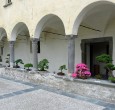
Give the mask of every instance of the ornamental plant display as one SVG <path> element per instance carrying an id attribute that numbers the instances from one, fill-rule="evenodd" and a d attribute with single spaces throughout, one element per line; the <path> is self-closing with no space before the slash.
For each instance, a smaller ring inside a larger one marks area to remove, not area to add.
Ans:
<path id="1" fill-rule="evenodd" d="M 7 54 L 6 63 L 8 63 L 8 67 L 10 67 L 10 54 Z"/>
<path id="2" fill-rule="evenodd" d="M 67 70 L 66 65 L 63 65 L 59 67 L 59 69 L 61 72 L 56 73 L 59 75 L 65 75 L 65 73 L 63 73 L 63 70 Z"/>
<path id="3" fill-rule="evenodd" d="M 38 63 L 38 70 L 41 71 L 46 71 L 49 67 L 48 63 L 50 62 L 46 59 L 44 59 L 42 60 Z"/>
<path id="4" fill-rule="evenodd" d="M 113 73 L 112 72 L 114 69 L 115 71 L 115 65 L 112 64 L 112 57 L 110 55 L 104 54 L 102 54 L 96 57 L 97 62 L 98 61 L 105 64 L 105 67 L 103 67 L 107 70 L 110 77 L 114 77 Z"/>
<path id="5" fill-rule="evenodd" d="M 23 59 L 18 59 L 15 61 L 16 65 L 15 67 L 18 68 L 20 68 L 19 63 L 22 64 L 24 64 L 22 60 Z"/>
<path id="6" fill-rule="evenodd" d="M 23 66 L 28 69 L 25 69 L 29 71 L 32 70 L 29 68 L 34 66 L 32 65 L 34 64 L 28 63 Z"/>
<path id="7" fill-rule="evenodd" d="M 76 77 L 84 79 L 88 78 L 92 75 L 91 74 L 89 70 L 89 69 L 86 64 L 82 63 L 76 65 L 76 70 L 72 75 L 73 78 L 77 78 Z"/>

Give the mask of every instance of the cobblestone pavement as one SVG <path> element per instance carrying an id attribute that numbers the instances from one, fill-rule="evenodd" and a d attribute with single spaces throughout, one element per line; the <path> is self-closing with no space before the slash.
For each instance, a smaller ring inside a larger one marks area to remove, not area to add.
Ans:
<path id="1" fill-rule="evenodd" d="M 0 110 L 115 110 L 115 105 L 97 99 L 93 99 L 75 94 L 71 93 L 63 92 L 65 91 L 57 90 L 56 88 L 52 88 L 45 85 L 36 85 L 29 83 L 6 78 L 4 77 L 0 77 Z"/>

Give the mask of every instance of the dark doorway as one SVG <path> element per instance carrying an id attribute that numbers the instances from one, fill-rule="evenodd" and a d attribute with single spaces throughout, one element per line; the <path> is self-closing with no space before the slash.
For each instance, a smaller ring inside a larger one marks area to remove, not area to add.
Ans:
<path id="1" fill-rule="evenodd" d="M 108 76 L 105 69 L 104 68 L 105 65 L 104 64 L 100 64 L 97 60 L 96 62 L 96 57 L 99 55 L 104 54 L 102 53 L 109 54 L 109 42 L 101 42 L 97 43 L 90 43 L 90 70 L 92 74 L 93 78 L 95 75 L 101 74 L 105 80 L 106 78 L 107 80 Z"/>
<path id="2" fill-rule="evenodd" d="M 96 61 L 96 56 L 97 56 L 104 53 L 107 54 L 111 55 L 112 57 L 112 49 L 113 43 L 111 42 L 113 42 L 111 37 L 107 38 L 109 37 L 105 38 L 100 38 L 90 39 L 86 39 L 82 40 L 81 46 L 82 52 L 82 61 L 88 65 L 92 74 L 92 77 L 95 77 L 95 75 L 101 74 L 103 79 L 108 79 L 108 75 L 105 69 L 104 68 L 105 65 Z"/>

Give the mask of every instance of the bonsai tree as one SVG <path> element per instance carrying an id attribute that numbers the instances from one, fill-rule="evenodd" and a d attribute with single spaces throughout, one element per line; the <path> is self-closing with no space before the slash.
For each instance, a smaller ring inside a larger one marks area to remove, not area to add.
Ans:
<path id="1" fill-rule="evenodd" d="M 6 63 L 8 63 L 8 67 L 10 67 L 10 54 L 7 54 Z"/>
<path id="2" fill-rule="evenodd" d="M 29 68 L 34 66 L 32 65 L 34 64 L 28 63 L 24 65 L 25 69 L 26 67 L 28 71 L 32 70 Z"/>
<path id="3" fill-rule="evenodd" d="M 49 68 L 48 63 L 49 63 L 47 59 L 45 59 L 41 60 L 38 64 L 38 70 L 41 71 L 45 71 Z"/>
<path id="4" fill-rule="evenodd" d="M 115 70 L 115 65 L 112 64 L 112 57 L 110 55 L 104 54 L 102 54 L 98 56 L 97 55 L 96 60 L 105 64 L 105 68 L 108 72 L 111 77 L 115 77 L 114 76 L 112 73 L 113 70 Z"/>
<path id="5" fill-rule="evenodd" d="M 19 64 L 24 64 L 22 60 L 23 59 L 18 59 L 14 62 L 16 63 L 16 68 L 20 68 L 21 67 L 17 64 L 21 63 Z"/>
<path id="6" fill-rule="evenodd" d="M 61 72 L 56 73 L 59 75 L 65 75 L 65 73 L 63 73 L 63 70 L 67 70 L 66 65 L 63 65 L 59 67 L 59 69 Z"/>

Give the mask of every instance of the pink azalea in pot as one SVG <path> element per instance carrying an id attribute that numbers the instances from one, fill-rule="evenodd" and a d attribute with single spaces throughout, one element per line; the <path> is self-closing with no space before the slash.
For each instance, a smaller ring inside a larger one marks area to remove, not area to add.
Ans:
<path id="1" fill-rule="evenodd" d="M 76 77 L 85 79 L 91 76 L 91 74 L 89 70 L 89 69 L 86 64 L 82 63 L 76 65 L 76 70 L 72 75 L 73 78 L 77 78 Z"/>

